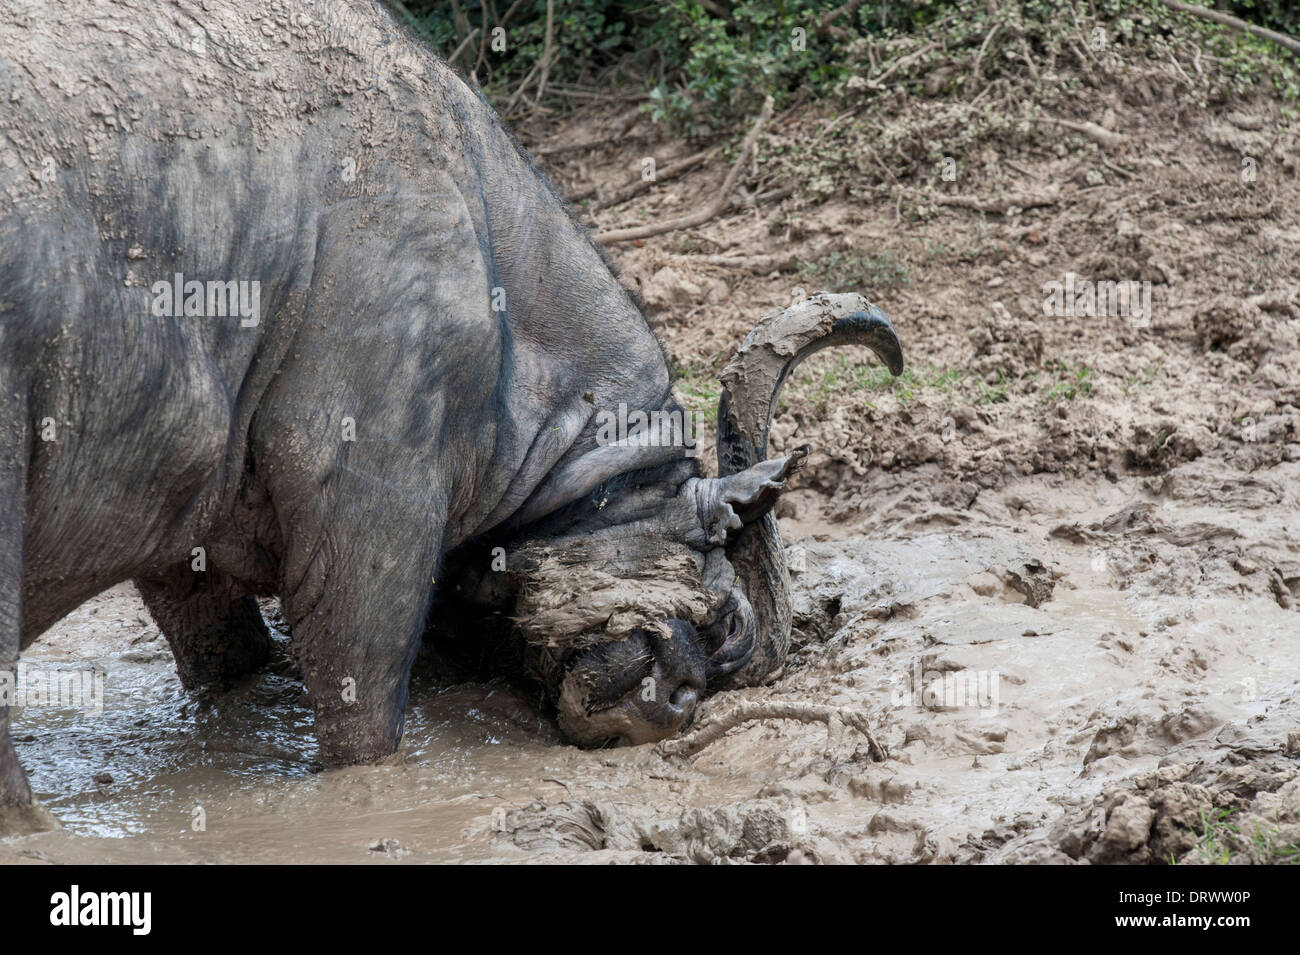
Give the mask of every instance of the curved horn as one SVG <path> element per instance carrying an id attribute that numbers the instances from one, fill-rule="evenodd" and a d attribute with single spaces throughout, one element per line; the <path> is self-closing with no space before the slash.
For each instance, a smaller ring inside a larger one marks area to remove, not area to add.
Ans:
<path id="1" fill-rule="evenodd" d="M 824 347 L 845 344 L 865 344 L 874 351 L 896 377 L 904 370 L 901 345 L 887 316 L 859 295 L 822 293 L 787 308 L 764 314 L 719 376 L 724 389 L 719 400 L 717 446 L 720 475 L 725 477 L 765 460 L 772 415 L 787 376 L 802 360 Z M 758 520 L 744 527 L 727 546 L 728 556 L 752 606 L 758 628 L 758 644 L 751 662 L 728 678 L 723 685 L 751 685 L 781 665 L 788 650 L 791 625 L 790 583 L 783 547 L 774 513 L 769 511 Z"/>
<path id="2" fill-rule="evenodd" d="M 766 458 L 771 419 L 785 381 L 792 370 L 808 356 L 826 347 L 860 343 L 874 350 L 895 377 L 903 371 L 902 348 L 887 315 L 858 295 L 821 292 L 788 308 L 763 315 L 719 376 L 723 386 L 718 415 L 718 450 L 720 475 L 732 474 Z"/>

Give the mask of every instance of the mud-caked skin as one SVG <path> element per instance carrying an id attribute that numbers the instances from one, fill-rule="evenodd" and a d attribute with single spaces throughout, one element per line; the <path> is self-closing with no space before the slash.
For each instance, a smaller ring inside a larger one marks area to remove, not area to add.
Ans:
<path id="1" fill-rule="evenodd" d="M 780 663 L 786 637 L 753 592 L 761 573 L 784 573 L 778 554 L 734 564 L 725 556 L 772 544 L 744 529 L 759 526 L 798 455 L 770 463 L 748 434 L 750 468 L 706 480 L 681 446 L 601 444 L 598 412 L 675 410 L 666 362 L 638 307 L 490 108 L 441 61 L 406 35 L 383 5 L 363 0 L 303 4 L 240 0 L 204 5 L 19 2 L 0 5 L 0 668 L 13 670 L 20 649 L 91 595 L 132 578 L 173 649 L 186 687 L 247 672 L 265 661 L 268 640 L 253 597 L 279 595 L 312 704 L 323 759 L 338 764 L 388 756 L 401 740 L 409 670 L 444 572 L 444 555 L 500 540 L 528 554 L 495 595 L 533 608 L 519 618 L 567 732 L 581 742 L 644 741 L 678 730 L 713 676 L 752 682 Z M 578 539 L 602 600 L 629 608 L 587 627 L 584 592 L 544 598 L 559 558 Z M 27 804 L 29 792 L 0 708 L 0 802 Z M 672 586 L 636 613 L 662 565 Z M 550 612 L 564 616 L 563 640 L 546 631 Z M 643 678 L 657 675 L 669 692 L 646 695 Z M 901 368 L 896 341 L 876 349 Z M 878 333 L 887 320 L 862 312 Z"/>

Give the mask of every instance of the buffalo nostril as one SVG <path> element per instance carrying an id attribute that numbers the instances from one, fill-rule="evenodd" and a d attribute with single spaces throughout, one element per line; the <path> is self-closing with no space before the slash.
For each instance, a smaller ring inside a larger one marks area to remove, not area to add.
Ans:
<path id="1" fill-rule="evenodd" d="M 670 704 L 675 710 L 686 710 L 692 707 L 698 700 L 698 693 L 694 686 L 687 684 L 682 684 L 675 689 L 671 695 Z"/>

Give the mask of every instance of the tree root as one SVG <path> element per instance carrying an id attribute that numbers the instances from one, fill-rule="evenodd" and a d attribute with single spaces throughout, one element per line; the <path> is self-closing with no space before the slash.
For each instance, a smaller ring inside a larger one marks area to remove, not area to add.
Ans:
<path id="1" fill-rule="evenodd" d="M 807 723 L 821 722 L 827 724 L 831 746 L 835 746 L 845 726 L 853 728 L 866 737 L 871 760 L 879 762 L 888 759 L 888 752 L 875 738 L 870 729 L 865 713 L 840 707 L 802 703 L 771 701 L 754 701 L 742 703 L 725 713 L 713 717 L 687 736 L 661 741 L 656 748 L 658 755 L 691 757 L 725 735 L 728 731 L 745 723 L 757 720 L 789 719 Z"/>

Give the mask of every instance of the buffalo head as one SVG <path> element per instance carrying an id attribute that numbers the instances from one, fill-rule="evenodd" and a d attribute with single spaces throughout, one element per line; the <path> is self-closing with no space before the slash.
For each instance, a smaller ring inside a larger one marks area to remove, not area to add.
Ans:
<path id="1" fill-rule="evenodd" d="M 528 666 L 556 706 L 561 730 L 578 745 L 633 744 L 663 739 L 684 728 L 704 694 L 723 688 L 755 684 L 776 671 L 787 654 L 791 623 L 790 590 L 784 551 L 772 509 L 791 474 L 805 462 L 807 447 L 769 461 L 766 452 L 772 415 L 786 377 L 802 360 L 819 349 L 840 344 L 866 344 L 898 376 L 903 368 L 902 350 L 888 317 L 858 295 L 820 293 L 791 307 L 764 315 L 722 372 L 717 437 L 719 477 L 702 477 L 696 461 L 683 457 L 613 478 L 533 528 L 529 540 L 515 549 L 507 576 L 511 615 L 526 644 Z"/>

